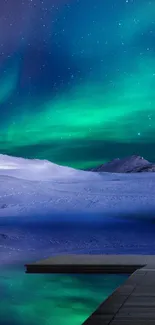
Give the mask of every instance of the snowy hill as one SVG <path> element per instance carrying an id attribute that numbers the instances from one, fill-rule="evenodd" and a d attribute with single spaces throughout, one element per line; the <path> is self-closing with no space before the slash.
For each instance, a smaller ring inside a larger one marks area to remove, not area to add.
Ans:
<path id="1" fill-rule="evenodd" d="M 89 177 L 90 171 L 86 174 L 84 171 L 78 170 L 68 167 L 61 166 L 50 162 L 50 161 L 46 160 L 32 159 L 27 159 L 9 156 L 0 154 L 0 175 L 5 175 L 24 179 L 29 180 L 41 180 L 43 181 L 48 180 L 52 180 L 56 178 L 58 179 L 74 177 L 82 177 L 82 175 L 85 175 L 85 177 Z"/>
<path id="2" fill-rule="evenodd" d="M 68 215 L 77 213 L 92 214 L 100 214 L 103 219 L 106 216 L 126 216 L 132 214 L 136 214 L 142 216 L 144 213 L 146 217 L 155 216 L 155 173 L 129 174 L 99 173 L 77 170 L 67 167 L 60 166 L 47 161 L 25 159 L 0 155 L 0 216 L 38 216 L 48 215 L 52 218 L 55 213 Z"/>

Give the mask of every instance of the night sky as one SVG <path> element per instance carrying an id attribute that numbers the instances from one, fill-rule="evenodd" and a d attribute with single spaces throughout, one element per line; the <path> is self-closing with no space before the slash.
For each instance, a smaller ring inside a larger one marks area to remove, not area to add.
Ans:
<path id="1" fill-rule="evenodd" d="M 56 163 L 81 168 L 95 166 L 113 158 L 122 157 L 133 154 L 139 154 L 150 160 L 155 161 L 155 111 L 155 0 L 31 0 L 0 0 L 0 153 L 32 158 L 48 159 Z"/>

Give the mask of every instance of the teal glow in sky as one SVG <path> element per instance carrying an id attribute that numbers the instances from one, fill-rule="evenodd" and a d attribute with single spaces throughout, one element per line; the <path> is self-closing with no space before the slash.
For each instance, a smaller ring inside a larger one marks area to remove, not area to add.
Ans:
<path id="1" fill-rule="evenodd" d="M 1 3 L 0 8 L 1 15 L 0 20 L 1 28 L 4 32 L 0 34 L 0 111 L 1 115 L 0 124 L 0 152 L 18 156 L 48 159 L 60 164 L 82 168 L 98 165 L 108 160 L 133 154 L 138 154 L 155 161 L 154 147 L 155 113 L 155 2 L 146 0 L 111 0 L 107 1 L 99 0 L 89 0 L 89 6 L 87 0 L 48 0 L 16 1 L 16 6 L 9 0 Z"/>

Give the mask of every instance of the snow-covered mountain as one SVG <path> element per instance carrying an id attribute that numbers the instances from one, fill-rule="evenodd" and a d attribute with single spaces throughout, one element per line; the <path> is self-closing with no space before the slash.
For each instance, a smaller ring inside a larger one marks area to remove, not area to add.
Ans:
<path id="1" fill-rule="evenodd" d="M 107 163 L 101 165 L 94 168 L 92 168 L 89 170 L 96 172 L 103 172 L 122 173 L 128 173 L 147 172 L 155 172 L 155 164 L 148 161 L 143 158 L 143 157 L 135 155 L 134 155 L 121 159 L 118 158 L 111 161 Z"/>
<path id="2" fill-rule="evenodd" d="M 52 217 L 55 214 L 68 214 L 82 213 L 90 215 L 91 213 L 96 215 L 99 214 L 103 217 L 108 215 L 117 216 L 134 214 L 151 216 L 155 216 L 155 173 L 118 174 L 118 173 L 96 173 L 89 171 L 83 171 L 57 165 L 48 161 L 27 159 L 12 157 L 4 155 L 0 155 L 0 216 L 37 216 L 48 215 Z"/>

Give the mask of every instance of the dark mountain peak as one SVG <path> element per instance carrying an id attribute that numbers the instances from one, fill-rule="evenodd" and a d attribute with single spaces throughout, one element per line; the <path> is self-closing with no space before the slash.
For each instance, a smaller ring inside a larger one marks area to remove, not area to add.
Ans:
<path id="1" fill-rule="evenodd" d="M 127 173 L 146 172 L 155 172 L 155 164 L 152 163 L 148 161 L 142 157 L 137 155 L 133 155 L 121 159 L 117 158 L 107 163 L 101 165 L 95 168 L 92 168 L 91 171 L 98 172 L 104 172 L 123 173 Z"/>

